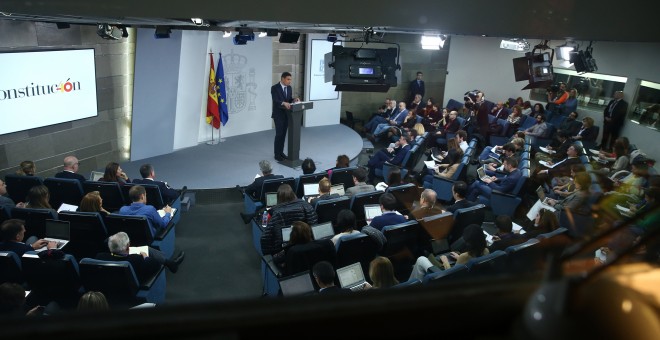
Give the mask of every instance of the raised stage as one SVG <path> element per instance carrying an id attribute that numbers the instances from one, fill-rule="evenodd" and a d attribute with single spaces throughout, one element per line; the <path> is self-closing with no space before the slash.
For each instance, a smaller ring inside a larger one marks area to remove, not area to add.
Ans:
<path id="1" fill-rule="evenodd" d="M 297 177 L 303 173 L 300 168 L 293 169 L 278 163 L 273 157 L 273 145 L 275 129 L 226 138 L 223 142 L 214 145 L 202 144 L 163 155 L 120 164 L 130 178 L 139 178 L 139 167 L 146 162 L 154 166 L 157 179 L 165 181 L 174 188 L 180 188 L 185 185 L 190 189 L 232 188 L 238 185 L 244 186 L 252 183 L 256 174 L 260 172 L 258 162 L 264 159 L 269 160 L 273 167 L 273 173 L 290 177 Z M 313 159 L 318 171 L 334 167 L 337 156 L 345 153 L 351 160 L 355 160 L 363 148 L 363 141 L 359 134 L 345 125 L 338 124 L 327 126 L 301 128 L 301 137 L 300 158 L 304 159 L 308 157 Z"/>

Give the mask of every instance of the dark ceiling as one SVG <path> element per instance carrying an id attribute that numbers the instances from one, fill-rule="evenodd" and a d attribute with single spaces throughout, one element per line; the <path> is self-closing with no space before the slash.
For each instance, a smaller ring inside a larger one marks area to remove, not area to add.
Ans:
<path id="1" fill-rule="evenodd" d="M 459 35 L 482 35 L 513 38 L 556 39 L 635 42 L 660 42 L 656 17 L 660 6 L 658 1 L 562 0 L 493 1 L 489 0 L 455 1 L 435 0 L 411 1 L 352 0 L 319 1 L 315 0 L 234 2 L 197 0 L 180 1 L 130 0 L 97 1 L 83 0 L 61 0 L 33 1 L 3 0 L 0 4 L 0 19 L 6 19 L 87 24 L 107 23 L 143 27 L 163 25 L 181 29 L 225 30 L 238 27 L 290 29 L 305 32 L 360 32 L 366 27 L 373 27 L 376 32 L 417 34 L 436 33 Z M 189 18 L 204 18 L 209 26 L 195 26 Z"/>

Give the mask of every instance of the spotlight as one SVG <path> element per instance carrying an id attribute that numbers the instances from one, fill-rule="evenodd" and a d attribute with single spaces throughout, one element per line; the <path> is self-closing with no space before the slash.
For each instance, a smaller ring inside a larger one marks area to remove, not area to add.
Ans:
<path id="1" fill-rule="evenodd" d="M 278 30 L 276 29 L 267 29 L 266 32 L 267 32 L 267 36 L 271 37 L 278 36 Z"/>
<path id="2" fill-rule="evenodd" d="M 333 42 L 333 43 L 337 41 L 337 34 L 335 33 L 332 33 L 328 34 L 326 41 L 327 40 L 329 42 Z"/>
<path id="3" fill-rule="evenodd" d="M 590 44 L 584 51 L 574 51 L 570 52 L 570 61 L 574 66 L 577 73 L 579 74 L 587 72 L 594 72 L 598 70 L 595 60 L 592 55 L 593 49 L 591 41 Z"/>
<path id="4" fill-rule="evenodd" d="M 171 30 L 169 27 L 163 26 L 156 26 L 154 36 L 156 39 L 169 38 L 170 38 Z"/>
<path id="5" fill-rule="evenodd" d="M 231 36 L 231 32 L 229 31 L 225 31 L 223 35 L 223 38 L 227 38 Z"/>
<path id="6" fill-rule="evenodd" d="M 122 36 L 123 38 L 127 38 L 129 35 L 127 28 L 128 27 L 122 26 L 121 28 L 122 32 Z"/>
<path id="7" fill-rule="evenodd" d="M 446 35 L 423 35 L 421 38 L 421 44 L 423 49 L 438 50 L 442 47 L 444 47 L 444 44 L 447 38 Z"/>
<path id="8" fill-rule="evenodd" d="M 267 32 L 260 32 L 258 36 L 260 38 L 266 37 L 267 36 Z"/>
<path id="9" fill-rule="evenodd" d="M 574 51 L 576 47 L 569 46 L 565 43 L 564 45 L 556 47 L 555 50 L 555 56 L 556 60 L 561 61 L 570 61 L 570 52 Z"/>
<path id="10" fill-rule="evenodd" d="M 122 33 L 120 29 L 116 26 L 112 26 L 108 24 L 99 24 L 97 27 L 97 33 L 101 38 L 109 40 L 117 40 L 121 38 L 122 37 Z"/>
<path id="11" fill-rule="evenodd" d="M 247 43 L 247 41 L 254 41 L 255 37 L 254 33 L 246 34 L 240 34 L 240 33 L 235 36 L 234 35 L 233 41 L 235 45 L 246 45 Z"/>
<path id="12" fill-rule="evenodd" d="M 204 20 L 200 18 L 191 18 L 191 20 L 194 24 L 198 26 L 202 26 L 204 24 Z"/>

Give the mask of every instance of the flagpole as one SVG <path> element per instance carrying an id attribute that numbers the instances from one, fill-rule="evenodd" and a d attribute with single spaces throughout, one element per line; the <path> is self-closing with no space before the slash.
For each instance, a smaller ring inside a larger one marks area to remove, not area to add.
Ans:
<path id="1" fill-rule="evenodd" d="M 218 144 L 218 142 L 214 140 L 214 136 L 213 129 L 214 131 L 213 124 L 208 124 L 211 129 L 211 140 L 206 142 L 207 145 L 214 145 Z M 213 52 L 212 54 L 212 50 L 210 47 L 208 55 L 209 54 L 212 58 Z"/>
<path id="2" fill-rule="evenodd" d="M 222 123 L 220 124 L 219 133 L 219 139 L 218 143 L 224 142 L 225 140 L 225 139 L 221 137 L 222 133 Z M 222 58 L 221 53 L 222 52 L 218 52 L 219 55 L 218 58 Z M 217 78 L 217 73 L 216 76 Z"/>

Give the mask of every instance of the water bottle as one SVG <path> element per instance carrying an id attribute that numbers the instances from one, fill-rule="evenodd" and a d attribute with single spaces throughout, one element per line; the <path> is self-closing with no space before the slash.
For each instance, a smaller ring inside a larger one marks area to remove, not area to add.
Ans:
<path id="1" fill-rule="evenodd" d="M 263 213 L 262 218 L 262 225 L 265 226 L 268 224 L 269 216 L 268 217 L 268 212 L 266 209 Z"/>

